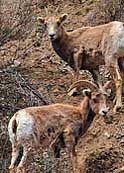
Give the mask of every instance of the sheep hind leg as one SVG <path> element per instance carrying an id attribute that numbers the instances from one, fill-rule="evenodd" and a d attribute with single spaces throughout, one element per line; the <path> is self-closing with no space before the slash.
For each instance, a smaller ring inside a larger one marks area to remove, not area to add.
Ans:
<path id="1" fill-rule="evenodd" d="M 115 112 L 122 108 L 122 99 L 121 101 L 122 93 L 122 81 L 121 77 L 117 79 L 116 86 L 116 93 L 117 91 L 116 96 L 116 103 L 114 108 L 114 112 Z"/>
<path id="2" fill-rule="evenodd" d="M 70 148 L 66 148 L 68 149 L 66 151 L 69 157 L 71 165 L 72 165 L 72 173 L 78 173 L 78 170 L 77 167 L 78 169 L 77 164 L 77 159 L 75 151 L 75 148 L 74 148 L 70 150 Z"/>
<path id="3" fill-rule="evenodd" d="M 124 68 L 123 71 L 121 73 L 123 83 L 122 86 L 123 84 L 122 89 L 122 93 L 124 97 Z"/>
<path id="4" fill-rule="evenodd" d="M 13 144 L 12 145 L 12 156 L 11 163 L 9 167 L 9 172 L 12 173 L 15 171 L 15 164 L 17 159 L 19 155 L 19 147 Z"/>
<path id="5" fill-rule="evenodd" d="M 30 153 L 31 149 L 31 148 L 28 144 L 26 145 L 27 144 L 23 145 L 23 154 L 20 162 L 17 168 L 17 173 L 26 173 L 26 163 L 28 155 Z"/>
<path id="6" fill-rule="evenodd" d="M 110 68 L 109 66 L 110 72 L 115 83 L 116 90 L 116 94 L 114 102 L 115 102 L 115 105 L 113 111 L 115 113 L 121 109 L 122 107 L 122 89 L 123 83 L 120 70 L 117 62 L 113 65 L 115 66 L 110 66 Z"/>

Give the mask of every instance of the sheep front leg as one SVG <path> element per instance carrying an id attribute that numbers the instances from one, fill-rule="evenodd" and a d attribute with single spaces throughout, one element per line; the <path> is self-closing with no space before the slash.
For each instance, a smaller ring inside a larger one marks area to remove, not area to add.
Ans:
<path id="1" fill-rule="evenodd" d="M 64 131 L 64 138 L 66 149 L 66 151 L 69 157 L 70 161 L 72 165 L 72 173 L 76 173 L 77 163 L 77 159 L 75 149 L 75 137 L 73 136 L 72 129 L 69 127 L 67 127 Z"/>
<path id="2" fill-rule="evenodd" d="M 9 167 L 9 171 L 10 173 L 14 171 L 15 167 L 15 163 L 18 157 L 19 153 L 19 149 L 16 145 L 12 144 L 12 154 L 11 163 Z"/>
<path id="3" fill-rule="evenodd" d="M 83 52 L 81 45 L 80 48 L 77 52 L 76 50 L 73 56 L 74 60 L 74 68 L 75 72 L 74 77 L 74 82 L 78 80 L 79 78 L 79 72 L 81 68 L 82 64 Z M 69 92 L 68 95 L 71 96 L 78 90 L 75 88 Z"/>
<path id="4" fill-rule="evenodd" d="M 89 71 L 92 75 L 94 81 L 98 87 L 101 85 L 102 85 L 99 80 L 99 74 L 100 76 L 99 71 L 100 70 L 94 69 L 96 70 L 89 70 Z"/>
<path id="5" fill-rule="evenodd" d="M 74 173 L 78 173 L 78 168 L 77 170 L 78 166 L 77 155 L 75 151 L 75 146 L 73 146 L 71 154 L 71 157 L 73 170 Z"/>
<path id="6" fill-rule="evenodd" d="M 81 45 L 78 51 L 75 51 L 74 56 L 73 54 L 74 62 L 75 76 L 75 80 L 76 82 L 79 78 L 79 72 L 81 68 L 82 64 L 83 54 L 84 51 Z"/>
<path id="7" fill-rule="evenodd" d="M 69 157 L 70 161 L 72 165 L 72 173 L 77 173 L 78 172 L 77 168 L 78 162 L 77 163 L 77 158 L 75 150 L 75 145 L 74 147 L 72 143 L 68 143 L 70 144 L 66 144 L 66 151 Z"/>

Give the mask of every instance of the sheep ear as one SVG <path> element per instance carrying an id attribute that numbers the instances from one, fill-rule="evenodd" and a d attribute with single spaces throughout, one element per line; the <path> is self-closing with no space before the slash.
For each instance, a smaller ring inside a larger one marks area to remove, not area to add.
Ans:
<path id="1" fill-rule="evenodd" d="M 112 88 L 114 85 L 112 81 L 108 81 L 104 84 L 103 88 L 107 93 L 109 97 L 112 91 Z"/>
<path id="2" fill-rule="evenodd" d="M 61 15 L 59 19 L 61 23 L 62 21 L 63 23 L 64 19 L 65 21 L 68 15 L 66 14 L 62 14 L 64 15 Z"/>
<path id="3" fill-rule="evenodd" d="M 41 23 L 45 23 L 45 19 L 42 17 L 38 17 L 37 20 Z"/>
<path id="4" fill-rule="evenodd" d="M 104 84 L 103 88 L 106 89 L 112 88 L 113 83 L 111 82 L 113 81 L 108 81 Z"/>

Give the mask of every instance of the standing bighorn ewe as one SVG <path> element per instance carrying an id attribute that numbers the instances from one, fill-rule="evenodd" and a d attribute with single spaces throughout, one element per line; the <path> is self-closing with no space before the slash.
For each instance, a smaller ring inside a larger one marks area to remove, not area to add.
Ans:
<path id="1" fill-rule="evenodd" d="M 28 155 L 33 147 L 40 147 L 43 149 L 47 148 L 51 146 L 53 150 L 56 157 L 59 157 L 60 149 L 65 147 L 67 150 L 73 162 L 74 161 L 75 155 L 75 147 L 77 143 L 79 138 L 86 132 L 93 120 L 95 115 L 99 113 L 104 116 L 108 113 L 109 109 L 106 102 L 108 95 L 106 89 L 108 84 L 103 87 L 102 89 L 98 89 L 97 85 L 93 84 L 92 82 L 86 81 L 81 80 L 74 83 L 71 88 L 76 87 L 84 86 L 90 89 L 92 92 L 85 91 L 85 96 L 80 105 L 78 106 L 74 106 L 67 104 L 53 104 L 45 106 L 33 107 L 26 108 L 18 111 L 14 115 L 10 120 L 8 127 L 9 134 L 10 140 L 12 144 L 12 153 L 11 164 L 9 168 L 12 173 L 16 168 L 15 164 L 19 154 L 20 145 L 23 147 L 23 154 L 20 162 L 17 167 L 17 173 L 22 173 L 26 171 L 25 167 L 27 160 Z"/>
<path id="2" fill-rule="evenodd" d="M 71 32 L 66 32 L 62 24 L 68 15 L 64 14 L 59 17 L 55 16 L 47 17 L 45 19 L 41 17 L 38 18 L 41 23 L 44 23 L 47 29 L 49 37 L 51 40 L 53 48 L 59 56 L 69 64 L 75 70 L 76 78 L 78 78 L 80 69 L 87 70 L 88 70 L 92 73 L 94 80 L 98 82 L 98 75 L 99 65 L 106 65 L 108 68 L 114 81 L 116 90 L 116 94 L 114 102 L 115 104 L 114 108 L 114 112 L 118 111 L 122 106 L 122 83 L 123 85 L 122 77 L 124 81 L 124 24 L 121 22 L 114 21 L 107 24 L 102 25 L 94 27 L 85 27 L 79 28 Z"/>

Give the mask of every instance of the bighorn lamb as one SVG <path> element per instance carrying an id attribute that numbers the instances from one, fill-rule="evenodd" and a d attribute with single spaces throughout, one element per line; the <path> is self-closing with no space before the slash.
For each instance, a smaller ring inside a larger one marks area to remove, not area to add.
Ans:
<path id="1" fill-rule="evenodd" d="M 29 107 L 18 111 L 14 115 L 10 120 L 8 127 L 9 134 L 10 140 L 12 144 L 12 153 L 11 164 L 9 168 L 12 172 L 15 168 L 15 163 L 18 157 L 19 151 L 19 147 L 22 146 L 23 148 L 23 154 L 20 162 L 17 168 L 17 172 L 21 171 L 21 173 L 25 171 L 25 166 L 28 154 L 29 154 L 32 147 L 36 147 L 40 146 L 43 149 L 50 147 L 52 148 L 56 157 L 59 157 L 60 148 L 65 147 L 73 160 L 75 152 L 75 146 L 78 140 L 87 130 L 94 118 L 95 114 L 99 113 L 104 116 L 108 113 L 109 109 L 106 102 L 107 100 L 108 94 L 106 90 L 108 84 L 103 87 L 103 89 L 98 89 L 97 85 L 93 84 L 92 82 L 86 81 L 81 80 L 74 83 L 71 88 L 76 87 L 84 86 L 90 89 L 92 92 L 85 91 L 85 96 L 80 105 L 78 106 L 73 106 L 69 104 L 53 104 L 44 106 L 34 107 Z"/>
<path id="2" fill-rule="evenodd" d="M 75 70 L 76 78 L 78 78 L 80 69 L 87 70 L 88 70 L 92 73 L 94 80 L 94 81 L 98 81 L 98 75 L 99 65 L 106 65 L 108 68 L 114 81 L 116 90 L 116 94 L 114 102 L 115 104 L 114 108 L 114 112 L 118 111 L 122 106 L 122 86 L 123 84 L 122 77 L 124 81 L 124 24 L 121 22 L 114 21 L 107 24 L 97 26 L 93 27 L 88 27 L 90 26 L 79 28 L 71 32 L 66 32 L 63 26 L 62 22 L 66 19 L 67 15 L 68 14 L 64 14 L 59 17 L 57 16 L 46 17 L 45 19 L 41 17 L 38 18 L 40 22 L 45 24 L 46 28 L 47 28 L 48 34 L 51 40 L 53 48 L 59 56 L 69 64 Z"/>

